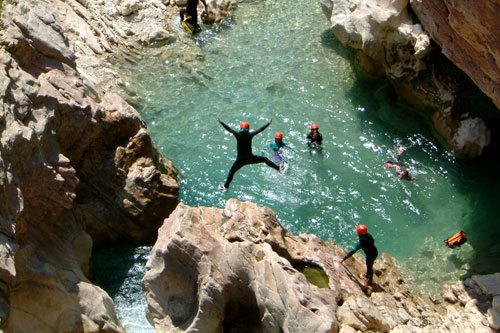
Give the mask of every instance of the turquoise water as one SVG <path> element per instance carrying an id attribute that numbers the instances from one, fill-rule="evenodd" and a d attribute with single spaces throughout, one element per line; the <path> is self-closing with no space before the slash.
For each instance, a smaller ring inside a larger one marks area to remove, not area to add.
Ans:
<path id="1" fill-rule="evenodd" d="M 299 1 L 267 0 L 237 2 L 230 16 L 218 26 L 206 26 L 199 36 L 192 38 L 180 32 L 177 42 L 154 49 L 141 63 L 123 69 L 128 81 L 129 102 L 140 111 L 156 144 L 181 172 L 181 201 L 189 205 L 222 207 L 229 198 L 252 201 L 272 208 L 283 225 L 295 234 L 312 232 L 323 239 L 333 239 L 346 248 L 356 242 L 354 226 L 365 223 L 374 237 L 380 252 L 387 252 L 418 271 L 418 278 L 430 287 L 474 273 L 491 273 L 500 267 L 499 225 L 496 210 L 499 178 L 492 165 L 463 161 L 451 154 L 434 136 L 427 121 L 410 109 L 398 104 L 386 82 L 360 73 L 353 61 L 354 53 L 343 47 L 330 30 L 318 1 Z M 217 123 L 217 116 L 235 129 L 241 121 L 249 121 L 252 130 L 262 126 L 272 117 L 272 126 L 254 138 L 253 146 L 255 154 L 269 154 L 268 146 L 277 130 L 284 133 L 284 140 L 298 150 L 298 154 L 288 153 L 290 168 L 284 176 L 263 164 L 243 167 L 235 176 L 228 193 L 219 192 L 217 186 L 224 181 L 236 155 L 236 140 Z M 412 182 L 400 181 L 391 169 L 384 168 L 383 162 L 393 158 L 400 144 L 407 148 L 401 160 L 418 180 Z M 309 151 L 304 139 L 312 122 L 317 123 L 323 136 L 323 152 Z M 443 240 L 462 229 L 470 236 L 467 245 L 453 251 L 444 247 Z M 117 305 L 118 313 L 129 311 L 128 307 Z M 141 276 L 132 274 L 138 285 Z"/>

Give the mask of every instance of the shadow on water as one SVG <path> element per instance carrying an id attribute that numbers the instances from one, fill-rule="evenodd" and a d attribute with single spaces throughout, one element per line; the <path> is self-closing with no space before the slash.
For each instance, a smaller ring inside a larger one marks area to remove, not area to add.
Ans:
<path id="1" fill-rule="evenodd" d="M 134 281 L 139 282 L 136 286 L 130 285 L 140 292 L 141 286 L 139 285 L 145 270 L 135 270 L 134 267 L 138 265 L 145 265 L 149 253 L 150 247 L 137 247 L 133 245 L 126 244 L 115 247 L 101 250 L 93 252 L 92 265 L 94 276 L 94 282 L 106 291 L 114 300 L 117 295 L 124 293 L 123 287 L 126 287 L 123 283 L 132 277 Z"/>
<path id="2" fill-rule="evenodd" d="M 349 47 L 345 47 L 338 38 L 334 35 L 333 30 L 329 28 L 323 31 L 320 36 L 321 44 L 324 47 L 332 51 L 337 55 L 341 56 L 345 59 L 349 60 L 352 66 L 355 65 L 355 50 Z"/>
<path id="3" fill-rule="evenodd" d="M 469 277 L 474 274 L 486 274 L 499 271 L 500 263 L 500 244 L 498 240 L 500 237 L 500 225 L 496 214 L 498 207 L 498 186 L 500 183 L 500 176 L 497 171 L 496 162 L 489 158 L 484 158 L 475 160 L 459 160 L 456 164 L 456 177 L 463 180 L 457 183 L 457 190 L 469 197 L 471 209 L 468 213 L 463 215 L 464 223 L 464 229 L 468 238 L 468 243 L 475 249 L 475 255 L 474 259 L 470 261 L 467 273 L 462 278 Z"/>

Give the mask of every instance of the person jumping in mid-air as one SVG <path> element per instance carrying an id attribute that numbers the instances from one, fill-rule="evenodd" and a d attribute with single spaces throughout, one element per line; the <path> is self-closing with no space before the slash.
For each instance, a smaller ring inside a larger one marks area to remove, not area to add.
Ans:
<path id="1" fill-rule="evenodd" d="M 275 135 L 275 139 L 271 144 L 270 142 L 269 146 L 274 152 L 274 161 L 280 163 L 286 163 L 286 159 L 283 155 L 281 148 L 285 147 L 291 150 L 295 153 L 297 153 L 297 151 L 292 147 L 283 141 L 283 133 L 281 132 L 276 132 Z M 285 167 L 280 165 L 280 169 L 281 168 Z"/>
<path id="2" fill-rule="evenodd" d="M 234 135 L 237 141 L 237 157 L 228 174 L 225 184 L 220 184 L 219 188 L 227 191 L 235 173 L 242 167 L 248 164 L 265 163 L 269 166 L 279 171 L 279 166 L 274 163 L 266 157 L 253 155 L 252 150 L 252 140 L 255 135 L 258 134 L 267 128 L 272 122 L 272 117 L 267 124 L 255 131 L 249 131 L 249 126 L 248 122 L 243 122 L 241 123 L 239 132 L 234 130 L 227 125 L 219 118 L 216 118 L 219 122 L 226 130 Z"/>
<path id="3" fill-rule="evenodd" d="M 402 148 L 400 148 L 396 156 L 397 156 L 397 162 L 389 161 L 384 162 L 384 166 L 392 168 L 394 168 L 396 173 L 399 177 L 401 179 L 409 180 L 409 181 L 418 179 L 415 177 L 411 176 L 406 168 L 402 166 L 400 159 L 400 157 L 403 153 L 405 150 Z"/>
<path id="4" fill-rule="evenodd" d="M 197 7 L 200 0 L 187 0 L 186 8 L 182 8 L 179 13 L 180 15 L 181 24 L 187 32 L 193 34 L 197 33 L 201 31 L 201 29 L 198 23 L 197 12 Z M 205 0 L 201 0 L 205 8 L 205 13 L 207 10 L 207 5 Z M 203 18 L 203 13 L 202 16 Z"/>

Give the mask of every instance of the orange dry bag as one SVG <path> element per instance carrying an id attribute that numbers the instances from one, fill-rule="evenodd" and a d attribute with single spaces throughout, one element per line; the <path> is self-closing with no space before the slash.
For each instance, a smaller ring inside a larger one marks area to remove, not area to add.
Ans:
<path id="1" fill-rule="evenodd" d="M 445 240 L 445 242 L 446 246 L 453 249 L 453 248 L 458 247 L 465 243 L 467 241 L 467 237 L 464 231 L 462 230 Z"/>

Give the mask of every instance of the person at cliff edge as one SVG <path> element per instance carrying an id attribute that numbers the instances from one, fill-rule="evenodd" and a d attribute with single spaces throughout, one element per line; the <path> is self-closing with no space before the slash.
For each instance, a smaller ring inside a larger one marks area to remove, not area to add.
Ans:
<path id="1" fill-rule="evenodd" d="M 180 16 L 181 24 L 188 33 L 193 34 L 201 32 L 201 28 L 198 24 L 197 13 L 197 7 L 200 0 L 187 0 L 187 4 L 186 8 L 182 8 L 180 11 Z M 205 8 L 204 13 L 207 11 L 207 5 L 205 0 L 201 0 Z M 203 12 L 202 15 L 203 17 Z"/>
<path id="2" fill-rule="evenodd" d="M 234 135 L 237 141 L 237 157 L 230 170 L 225 183 L 219 185 L 219 189 L 227 191 L 235 173 L 242 167 L 249 164 L 265 163 L 279 172 L 279 166 L 274 163 L 266 157 L 262 156 L 257 156 L 252 153 L 252 138 L 266 129 L 272 122 L 272 117 L 267 124 L 255 131 L 249 131 L 250 126 L 248 122 L 241 122 L 239 132 L 231 128 L 227 125 L 219 118 L 217 118 L 218 121 L 226 130 Z"/>
<path id="3" fill-rule="evenodd" d="M 354 248 L 341 260 L 338 262 L 342 263 L 349 258 L 360 249 L 363 249 L 366 257 L 366 272 L 363 276 L 366 280 L 367 285 L 369 286 L 372 284 L 373 274 L 373 265 L 378 255 L 378 251 L 374 244 L 375 242 L 372 236 L 368 233 L 366 225 L 361 224 L 356 227 L 356 231 L 359 238 L 358 242 Z"/>

